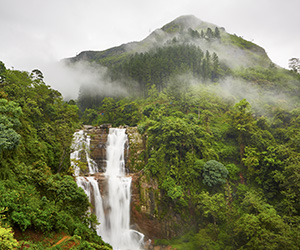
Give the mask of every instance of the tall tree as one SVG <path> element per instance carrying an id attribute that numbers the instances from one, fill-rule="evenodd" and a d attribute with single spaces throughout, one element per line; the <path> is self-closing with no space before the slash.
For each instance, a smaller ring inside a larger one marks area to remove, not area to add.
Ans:
<path id="1" fill-rule="evenodd" d="M 20 127 L 21 124 L 19 119 L 22 113 L 22 111 L 20 107 L 15 102 L 6 100 L 7 99 L 0 99 L 0 153 L 1 155 L 2 150 L 10 150 L 16 148 L 16 147 L 19 143 L 20 139 L 21 136 L 16 132 L 16 129 Z"/>
<path id="2" fill-rule="evenodd" d="M 247 99 L 243 99 L 238 103 L 235 104 L 234 109 L 232 112 L 232 125 L 235 130 L 236 130 L 238 137 L 238 141 L 240 149 L 240 157 L 241 161 L 244 155 L 244 150 L 246 145 L 250 138 L 250 136 L 254 129 L 255 120 L 252 114 L 250 103 L 245 100 Z"/>
<path id="3" fill-rule="evenodd" d="M 0 84 L 4 82 L 6 70 L 4 63 L 1 61 L 0 62 Z"/>
<path id="4" fill-rule="evenodd" d="M 214 34 L 215 38 L 220 39 L 221 38 L 220 34 L 220 31 L 218 27 L 215 27 L 215 29 Z"/>
<path id="5" fill-rule="evenodd" d="M 218 55 L 214 52 L 213 51 L 212 58 L 212 81 L 216 81 L 220 74 L 220 65 Z"/>
<path id="6" fill-rule="evenodd" d="M 208 39 L 210 39 L 214 37 L 214 35 L 212 29 L 208 27 L 206 31 L 206 34 L 205 34 Z"/>
<path id="7" fill-rule="evenodd" d="M 300 59 L 298 58 L 291 58 L 289 61 L 289 68 L 293 71 L 297 73 L 300 73 Z"/>

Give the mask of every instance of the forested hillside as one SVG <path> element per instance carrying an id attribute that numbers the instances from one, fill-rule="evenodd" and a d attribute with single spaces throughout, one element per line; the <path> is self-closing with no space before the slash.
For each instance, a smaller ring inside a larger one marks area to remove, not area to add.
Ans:
<path id="1" fill-rule="evenodd" d="M 42 71 L 34 70 L 30 73 L 6 69 L 4 64 L 0 61 L 0 249 L 18 249 L 23 247 L 33 249 L 42 249 L 49 248 L 53 245 L 56 238 L 65 235 L 70 235 L 68 243 L 80 246 L 82 250 L 92 246 L 98 249 L 108 249 L 94 230 L 89 228 L 90 223 L 95 224 L 96 220 L 94 216 L 89 217 L 86 213 L 89 204 L 88 199 L 82 189 L 78 188 L 76 183 L 71 175 L 73 171 L 70 167 L 70 147 L 73 133 L 79 125 L 78 109 L 76 105 L 69 104 L 63 101 L 61 94 L 44 83 Z M 13 237 L 13 231 L 18 240 Z"/>
<path id="2" fill-rule="evenodd" d="M 128 96 L 105 95 L 105 90 L 93 94 L 83 85 L 79 96 L 78 103 L 84 123 L 98 125 L 109 122 L 115 126 L 123 125 L 136 126 L 144 139 L 145 147 L 141 155 L 144 164 L 138 166 L 149 179 L 157 179 L 166 211 L 158 211 L 158 216 L 167 216 L 167 212 L 170 207 L 182 217 L 193 217 L 196 227 L 184 225 L 188 234 L 179 239 L 157 241 L 157 244 L 170 244 L 178 249 L 296 249 L 300 246 L 299 237 L 299 118 L 300 75 L 296 71 L 283 69 L 273 64 L 262 48 L 240 37 L 226 33 L 223 28 L 195 22 L 194 18 L 185 17 L 174 20 L 139 43 L 124 45 L 102 52 L 83 52 L 78 57 L 68 60 L 69 63 L 90 62 L 96 67 L 100 65 L 108 68 L 108 75 L 112 81 L 119 81 L 130 91 Z"/>
<path id="3" fill-rule="evenodd" d="M 253 43 L 245 40 L 241 37 L 227 33 L 224 28 L 206 23 L 192 16 L 182 16 L 155 31 L 142 41 L 125 44 L 103 51 L 85 51 L 73 58 L 62 60 L 69 68 L 76 67 L 76 70 L 81 69 L 84 75 L 84 66 L 92 68 L 92 74 L 97 75 L 97 69 L 106 68 L 105 73 L 99 72 L 105 80 L 110 82 L 117 86 L 113 90 L 106 86 L 102 87 L 96 83 L 90 88 L 91 83 L 87 82 L 81 86 L 78 101 L 81 110 L 98 106 L 105 97 L 119 97 L 130 96 L 135 98 L 140 97 L 146 98 L 153 84 L 159 92 L 165 89 L 173 76 L 184 75 L 192 76 L 194 82 L 209 83 L 221 83 L 229 77 L 237 77 L 254 82 L 258 81 L 266 85 L 271 81 L 283 77 L 282 81 L 285 81 L 286 75 L 281 73 L 268 57 L 264 49 Z M 290 89 L 293 83 L 285 82 Z M 125 90 L 126 94 L 120 94 L 120 89 Z M 281 90 L 286 87 L 280 84 Z"/>
<path id="4" fill-rule="evenodd" d="M 114 126 L 124 125 L 137 126 L 145 141 L 145 147 L 141 156 L 144 163 L 137 166 L 148 178 L 157 179 L 162 192 L 165 211 L 158 211 L 159 216 L 167 215 L 171 206 L 181 216 L 188 218 L 192 216 L 197 225 L 196 229 L 179 244 L 175 241 L 161 241 L 157 244 L 173 244 L 180 249 L 234 249 L 245 247 L 252 249 L 296 249 L 299 244 L 299 126 L 300 111 L 298 107 L 286 109 L 281 107 L 284 100 L 278 100 L 277 104 L 270 105 L 262 101 L 259 105 L 265 105 L 264 115 L 261 114 L 262 110 L 255 110 L 246 99 L 237 100 L 233 97 L 221 97 L 217 85 L 190 85 L 183 79 L 176 79 L 160 94 L 153 85 L 147 99 L 138 100 L 105 98 L 98 109 L 87 109 L 82 118 L 85 123 L 101 124 L 110 122 Z"/>

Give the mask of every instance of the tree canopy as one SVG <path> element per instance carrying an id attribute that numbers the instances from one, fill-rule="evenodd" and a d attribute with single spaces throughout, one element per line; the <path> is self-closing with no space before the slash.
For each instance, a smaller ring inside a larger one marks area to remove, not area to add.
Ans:
<path id="1" fill-rule="evenodd" d="M 36 69 L 31 73 L 6 69 L 4 64 L 0 61 L 0 184 L 0 249 L 16 249 L 24 244 L 33 248 L 40 247 L 37 243 L 27 241 L 23 238 L 16 240 L 12 231 L 19 230 L 25 233 L 29 230 L 33 230 L 42 235 L 48 235 L 53 232 L 63 232 L 72 236 L 81 237 L 80 244 L 88 247 L 92 243 L 100 249 L 107 249 L 102 240 L 96 233 L 95 228 L 89 229 L 91 223 L 95 224 L 96 220 L 94 216 L 89 216 L 86 212 L 89 205 L 89 201 L 83 190 L 79 188 L 71 175 L 70 162 L 70 149 L 73 133 L 79 125 L 79 110 L 77 106 L 64 102 L 60 93 L 44 83 L 42 71 Z M 51 247 L 45 243 L 44 247 Z"/>

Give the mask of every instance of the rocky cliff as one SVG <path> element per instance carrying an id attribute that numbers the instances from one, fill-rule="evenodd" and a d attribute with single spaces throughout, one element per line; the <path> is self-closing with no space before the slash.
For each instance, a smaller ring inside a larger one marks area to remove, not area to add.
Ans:
<path id="1" fill-rule="evenodd" d="M 131 195 L 131 223 L 134 228 L 144 234 L 146 239 L 154 239 L 171 238 L 182 234 L 186 230 L 182 225 L 187 224 L 187 218 L 183 218 L 173 211 L 171 207 L 167 203 L 162 201 L 163 192 L 159 189 L 158 180 L 151 178 L 144 173 L 145 157 L 145 143 L 142 137 L 138 132 L 137 127 L 126 127 L 126 131 L 128 136 L 128 149 L 125 155 L 126 168 L 129 174 L 132 178 Z M 105 179 L 101 173 L 106 169 L 106 142 L 110 126 L 109 124 L 105 124 L 98 127 L 88 126 L 83 127 L 85 131 L 90 137 L 90 157 L 97 163 L 100 173 L 95 176 L 98 181 L 101 193 L 103 194 L 107 191 Z"/>
<path id="2" fill-rule="evenodd" d="M 85 125 L 84 128 L 85 132 L 90 136 L 90 156 L 97 164 L 99 171 L 100 172 L 104 172 L 104 171 L 106 167 L 106 145 L 109 128 L 112 126 L 109 124 L 103 124 L 102 126 L 96 127 Z"/>

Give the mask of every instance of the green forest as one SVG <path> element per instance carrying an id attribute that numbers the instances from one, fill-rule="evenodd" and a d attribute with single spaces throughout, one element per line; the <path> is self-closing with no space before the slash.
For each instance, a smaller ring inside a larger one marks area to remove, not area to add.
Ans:
<path id="1" fill-rule="evenodd" d="M 124 125 L 137 126 L 139 133 L 143 136 L 146 146 L 142 155 L 143 165 L 132 166 L 132 168 L 143 171 L 148 178 L 157 179 L 163 194 L 165 213 L 172 207 L 181 216 L 188 218 L 192 217 L 197 223 L 197 227 L 179 239 L 157 241 L 157 245 L 171 245 L 177 249 L 297 249 L 299 245 L 299 167 L 300 160 L 299 129 L 300 114 L 299 103 L 299 74 L 286 70 L 271 67 L 266 69 L 262 68 L 241 69 L 233 73 L 241 79 L 255 79 L 257 88 L 262 92 L 261 97 L 257 97 L 256 110 L 245 98 L 238 100 L 233 96 L 222 97 L 216 93 L 222 92 L 221 86 L 212 82 L 204 84 L 190 84 L 189 79 L 172 77 L 163 91 L 159 92 L 154 84 L 147 91 L 149 97 L 138 99 L 105 97 L 97 108 L 86 108 L 81 119 L 84 123 L 97 125 L 110 122 L 114 126 Z M 264 100 L 263 95 L 276 87 L 289 99 Z M 188 229 L 191 225 L 185 225 Z"/>
<path id="2" fill-rule="evenodd" d="M 144 142 L 144 148 L 139 160 L 143 163 L 130 166 L 131 171 L 142 171 L 146 178 L 157 180 L 161 194 L 163 211 L 158 211 L 159 216 L 164 217 L 170 208 L 187 221 L 192 218 L 195 226 L 179 225 L 186 232 L 174 239 L 156 239 L 155 245 L 168 245 L 176 249 L 299 249 L 300 243 L 299 191 L 300 183 L 300 74 L 293 68 L 289 70 L 278 67 L 262 56 L 261 48 L 234 35 L 222 35 L 218 29 L 199 31 L 190 29 L 183 35 L 210 43 L 232 44 L 262 62 L 251 67 L 231 67 L 222 60 L 217 50 L 202 49 L 193 43 L 188 43 L 172 38 L 164 46 L 141 52 L 103 56 L 89 60 L 108 68 L 107 76 L 112 81 L 121 81 L 130 94 L 123 96 L 108 96 L 101 93 L 93 94 L 86 88 L 82 87 L 77 100 L 65 101 L 60 93 L 45 83 L 43 73 L 38 69 L 28 72 L 8 69 L 0 62 L 0 240 L 0 249 L 62 249 L 53 244 L 66 234 L 72 249 L 111 249 L 95 232 L 97 221 L 94 215 L 86 213 L 89 203 L 84 191 L 76 186 L 70 162 L 70 148 L 74 131 L 84 124 L 95 125 L 110 124 L 114 127 L 123 126 L 137 127 Z M 163 28 L 170 33 L 174 33 L 178 27 L 170 25 Z M 40 240 L 33 240 L 37 233 Z"/>
<path id="3" fill-rule="evenodd" d="M 42 71 L 35 69 L 31 73 L 7 69 L 1 61 L 0 66 L 0 176 L 0 249 L 50 249 L 57 237 L 62 237 L 63 233 L 71 236 L 68 240 L 69 244 L 76 244 L 77 249 L 110 249 L 95 232 L 95 227 L 89 225 L 97 225 L 96 217 L 86 213 L 89 205 L 88 199 L 83 190 L 78 187 L 72 176 L 72 170 L 70 166 L 70 148 L 73 134 L 76 128 L 80 127 L 79 110 L 76 105 L 64 102 L 60 93 L 44 83 Z M 52 249 L 61 249 L 54 246 Z"/>

